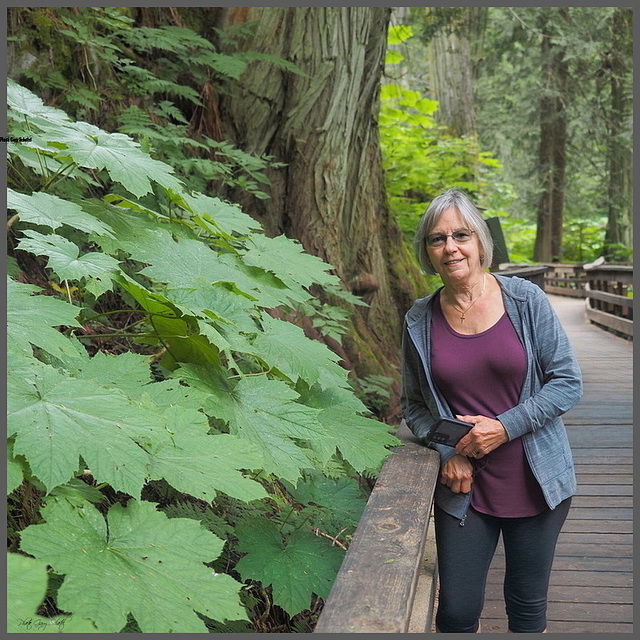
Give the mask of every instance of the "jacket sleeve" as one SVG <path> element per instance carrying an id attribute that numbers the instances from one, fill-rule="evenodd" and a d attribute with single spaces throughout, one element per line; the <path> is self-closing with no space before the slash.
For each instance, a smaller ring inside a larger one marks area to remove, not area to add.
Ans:
<path id="1" fill-rule="evenodd" d="M 403 416 L 409 428 L 422 443 L 440 452 L 441 465 L 456 454 L 454 448 L 429 442 L 427 437 L 431 428 L 439 417 L 439 412 L 436 400 L 433 396 L 418 351 L 408 333 L 405 322 L 402 339 L 402 380 L 401 405 Z"/>
<path id="2" fill-rule="evenodd" d="M 537 289 L 525 306 L 525 313 L 529 316 L 523 324 L 524 331 L 528 331 L 535 361 L 529 397 L 497 417 L 503 424 L 511 440 L 526 433 L 540 429 L 569 410 L 581 397 L 583 388 L 581 371 L 564 330 L 547 297 L 542 290 Z"/>

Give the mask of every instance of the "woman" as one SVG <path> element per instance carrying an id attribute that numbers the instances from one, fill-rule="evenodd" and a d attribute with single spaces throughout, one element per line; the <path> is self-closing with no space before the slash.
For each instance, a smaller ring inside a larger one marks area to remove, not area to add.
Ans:
<path id="1" fill-rule="evenodd" d="M 428 297 L 418 300 L 406 315 L 403 336 L 403 382 L 402 405 L 405 421 L 416 436 L 441 454 L 440 478 L 435 493 L 434 519 L 438 554 L 439 592 L 436 626 L 438 632 L 478 632 L 487 574 L 499 537 L 502 533 L 506 562 L 504 594 L 510 632 L 546 633 L 547 590 L 557 537 L 565 520 L 577 485 L 566 431 L 560 416 L 572 407 L 582 395 L 582 377 L 566 335 L 542 289 L 525 279 L 487 273 L 493 255 L 493 242 L 487 226 L 473 203 L 461 192 L 452 188 L 433 200 L 420 221 L 415 238 L 416 253 L 424 271 L 441 275 L 444 286 Z M 439 416 L 453 416 L 474 426 L 454 447 L 429 442 L 430 429 Z"/>

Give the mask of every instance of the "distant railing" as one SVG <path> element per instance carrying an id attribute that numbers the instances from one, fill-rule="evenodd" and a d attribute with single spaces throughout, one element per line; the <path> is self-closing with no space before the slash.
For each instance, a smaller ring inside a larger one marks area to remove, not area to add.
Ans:
<path id="1" fill-rule="evenodd" d="M 586 315 L 591 322 L 619 334 L 629 339 L 633 339 L 633 266 L 627 265 L 602 265 L 586 271 L 586 282 L 585 286 L 586 302 Z"/>
<path id="2" fill-rule="evenodd" d="M 541 289 L 545 290 L 546 284 L 546 273 L 549 266 L 542 264 L 537 264 L 535 265 L 513 266 L 508 267 L 495 272 L 501 275 L 510 276 L 517 276 L 531 281 L 538 285 Z"/>
<path id="3" fill-rule="evenodd" d="M 586 279 L 586 272 L 583 264 L 569 263 L 550 263 L 546 264 L 547 270 L 545 274 L 545 291 L 548 293 L 567 296 L 584 298 L 586 295 L 585 289 Z"/>
<path id="4" fill-rule="evenodd" d="M 545 263 L 521 266 L 511 266 L 497 273 L 510 276 L 516 275 L 530 280 L 536 283 L 548 294 L 585 298 L 587 320 L 598 326 L 630 339 L 633 337 L 633 265 L 607 264 L 601 258 L 590 264 L 566 263 Z"/>

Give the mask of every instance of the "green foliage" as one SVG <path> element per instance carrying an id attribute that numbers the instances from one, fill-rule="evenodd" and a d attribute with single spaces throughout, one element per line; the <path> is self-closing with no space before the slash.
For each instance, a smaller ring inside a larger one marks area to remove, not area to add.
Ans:
<path id="1" fill-rule="evenodd" d="M 46 562 L 41 561 L 16 553 L 8 553 L 7 558 L 7 624 L 6 629 L 8 633 L 49 633 L 53 632 L 66 633 L 94 633 L 99 631 L 92 622 L 77 615 L 65 615 L 45 616 L 38 613 L 44 601 L 47 591 L 48 578 Z"/>
<path id="2" fill-rule="evenodd" d="M 264 186 L 270 184 L 264 170 L 281 165 L 268 156 L 258 157 L 247 153 L 220 139 L 219 122 L 212 121 L 217 95 L 228 91 L 252 61 L 259 59 L 293 73 L 300 73 L 299 68 L 287 61 L 253 52 L 238 51 L 233 55 L 220 54 L 212 42 L 187 28 L 168 25 L 156 27 L 137 26 L 126 8 L 90 7 L 80 12 L 66 8 L 15 10 L 20 19 L 32 29 L 22 29 L 12 39 L 18 49 L 28 51 L 29 65 L 12 68 L 12 77 L 39 93 L 44 93 L 76 118 L 91 121 L 105 129 L 119 131 L 139 140 L 143 150 L 162 160 L 168 161 L 190 189 L 205 192 L 211 187 L 236 186 L 260 198 L 266 198 Z M 25 40 L 23 33 L 34 33 L 32 40 Z M 145 180 L 142 172 L 131 178 Z M 116 164 L 109 162 L 110 170 L 118 170 Z M 143 162 L 153 163 L 153 159 L 146 155 Z M 94 153 L 95 162 L 100 162 L 100 153 Z M 33 50 L 47 52 L 33 57 Z M 111 143 L 110 152 L 117 152 Z"/>
<path id="3" fill-rule="evenodd" d="M 63 111 L 45 105 L 36 95 L 12 81 L 8 82 L 9 134 L 24 133 L 27 141 L 10 145 L 8 158 L 11 262 L 8 291 L 8 485 L 11 546 L 22 553 L 9 556 L 14 571 L 36 576 L 12 585 L 11 625 L 28 615 L 51 626 L 107 632 L 203 632 L 214 629 L 247 629 L 257 605 L 238 580 L 267 589 L 272 602 L 292 616 L 311 607 L 312 598 L 326 596 L 345 551 L 332 542 L 338 534 L 350 539 L 365 501 L 357 477 L 375 475 L 392 446 L 400 444 L 352 392 L 347 375 L 334 353 L 285 319 L 318 312 L 312 289 L 348 297 L 328 264 L 303 252 L 299 244 L 282 236 L 270 239 L 238 208 L 216 198 L 189 190 L 168 164 L 150 157 L 134 139 L 70 119 Z M 47 612 L 34 615 L 43 598 L 43 576 L 48 579 Z"/>
<path id="4" fill-rule="evenodd" d="M 621 126 L 621 130 L 614 136 L 615 116 L 612 106 L 612 91 L 617 88 L 630 95 L 632 86 L 632 37 L 628 39 L 627 49 L 615 52 L 628 60 L 626 70 L 612 65 L 613 17 L 618 8 L 602 7 L 573 7 L 567 9 L 569 20 L 560 19 L 558 7 L 491 7 L 484 39 L 484 53 L 476 88 L 478 104 L 477 125 L 482 145 L 501 159 L 506 177 L 518 195 L 516 205 L 509 209 L 512 217 L 526 223 L 535 221 L 540 197 L 540 185 L 537 179 L 540 141 L 539 98 L 544 83 L 540 76 L 542 65 L 540 43 L 545 40 L 561 47 L 568 67 L 568 86 L 563 97 L 568 133 L 564 195 L 563 259 L 569 262 L 588 262 L 602 255 L 606 224 L 602 223 L 610 204 L 611 150 L 620 158 L 632 148 L 631 111 Z M 615 199 L 626 197 L 619 186 L 615 191 Z M 522 252 L 531 260 L 533 253 L 533 242 L 529 250 Z M 631 202 L 625 200 L 624 210 L 632 212 Z M 518 244 L 525 245 L 522 237 Z"/>
<path id="5" fill-rule="evenodd" d="M 309 592 L 313 592 L 322 597 L 327 597 L 337 571 L 342 561 L 342 554 L 338 548 L 327 545 L 326 541 L 308 531 L 302 530 L 295 531 L 287 536 L 283 536 L 280 530 L 270 522 L 258 521 L 246 523 L 235 531 L 240 539 L 239 550 L 245 554 L 235 567 L 244 579 L 251 577 L 257 578 L 266 586 L 270 586 L 273 592 L 274 601 L 291 615 L 295 615 L 304 609 L 308 608 Z"/>
<path id="6" fill-rule="evenodd" d="M 500 184 L 500 163 L 489 154 L 481 150 L 475 139 L 450 136 L 435 120 L 438 102 L 424 98 L 418 91 L 407 89 L 398 84 L 385 84 L 381 93 L 380 130 L 386 185 L 390 205 L 407 241 L 411 240 L 421 216 L 431 200 L 447 188 L 458 187 L 467 190 L 478 200 L 495 200 Z"/>
<path id="7" fill-rule="evenodd" d="M 228 575 L 218 574 L 205 566 L 219 555 L 224 543 L 194 521 L 168 518 L 157 511 L 152 503 L 132 500 L 124 507 L 118 503 L 111 507 L 106 518 L 92 505 L 74 506 L 67 501 L 52 500 L 41 512 L 47 524 L 31 525 L 21 533 L 21 550 L 45 561 L 58 573 L 66 576 L 58 592 L 58 606 L 93 621 L 101 633 L 119 632 L 126 624 L 127 615 L 131 612 L 143 632 L 164 633 L 181 631 L 198 633 L 204 630 L 202 622 L 194 611 L 215 619 L 241 620 L 246 614 L 240 605 L 238 593 L 240 585 Z"/>

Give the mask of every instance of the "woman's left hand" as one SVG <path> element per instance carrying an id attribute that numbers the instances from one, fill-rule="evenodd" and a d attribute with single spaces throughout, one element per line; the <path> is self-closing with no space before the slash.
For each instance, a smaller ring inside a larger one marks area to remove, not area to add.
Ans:
<path id="1" fill-rule="evenodd" d="M 457 452 L 470 458 L 481 458 L 509 440 L 506 430 L 499 420 L 479 415 L 473 416 L 467 415 L 465 416 L 457 415 L 456 418 L 474 425 L 472 429 L 458 443 L 455 448 Z"/>

